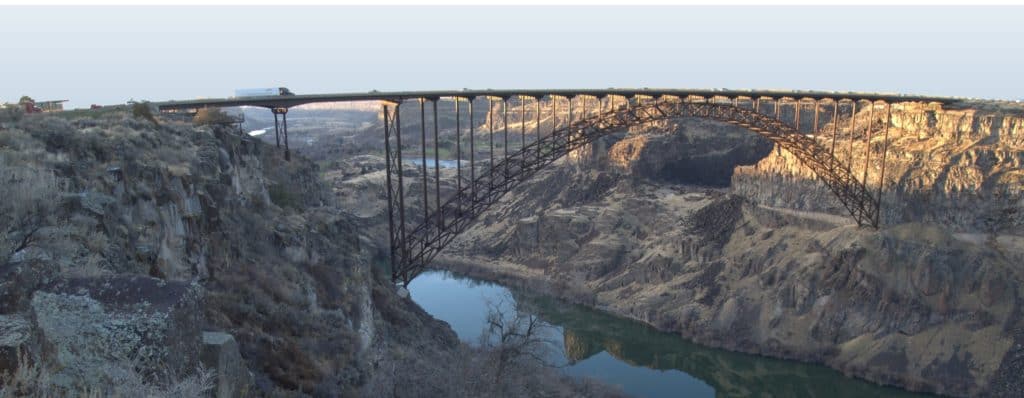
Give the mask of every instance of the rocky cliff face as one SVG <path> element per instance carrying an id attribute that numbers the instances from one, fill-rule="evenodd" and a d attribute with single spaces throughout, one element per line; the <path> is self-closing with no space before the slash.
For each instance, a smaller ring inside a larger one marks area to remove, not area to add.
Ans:
<path id="1" fill-rule="evenodd" d="M 198 365 L 202 329 L 231 333 L 257 383 L 251 393 L 353 395 L 377 381 L 376 365 L 408 347 L 422 347 L 424 358 L 451 356 L 458 342 L 450 330 L 395 294 L 393 287 L 370 266 L 350 216 L 334 207 L 330 193 L 319 181 L 317 166 L 300 158 L 285 163 L 281 154 L 262 144 L 221 130 L 180 125 L 158 126 L 128 118 L 66 120 L 49 117 L 27 117 L 14 127 L 0 130 L 0 174 L 4 179 L 4 202 L 24 205 L 3 207 L 0 248 L 0 312 L 14 324 L 31 323 L 32 336 L 7 345 L 21 349 L 45 369 L 61 369 L 69 389 L 111 385 L 110 375 L 88 373 L 99 362 L 120 361 L 130 353 L 157 349 L 136 368 L 147 372 L 171 368 L 175 375 L 190 374 Z M 197 291 L 174 299 L 192 304 L 181 308 L 154 288 L 128 294 L 127 290 L 147 281 L 193 286 Z M 119 333 L 119 345 L 102 344 L 104 333 L 89 332 L 95 327 Z M 399 326 L 417 325 L 416 334 L 395 332 Z M 161 344 L 185 349 L 160 355 Z M 145 349 L 131 345 L 133 335 Z M 160 308 L 168 300 L 173 311 Z"/>
<path id="2" fill-rule="evenodd" d="M 1024 216 L 1019 211 L 1024 204 L 1024 117 L 1020 109 L 1010 105 L 994 108 L 981 106 L 946 109 L 933 105 L 906 103 L 892 106 L 892 124 L 888 128 L 889 146 L 884 177 L 881 166 L 885 135 L 883 112 L 874 112 L 873 132 L 869 147 L 864 141 L 872 114 L 867 110 L 858 111 L 857 129 L 851 135 L 849 119 L 841 120 L 835 154 L 838 158 L 855 166 L 860 180 L 864 180 L 863 168 L 868 164 L 867 185 L 872 192 L 882 185 L 883 223 L 926 222 L 939 223 L 958 232 L 975 232 L 995 234 L 1024 234 Z M 774 151 L 755 165 L 737 168 L 732 181 L 734 191 L 760 204 L 844 215 L 843 207 L 820 181 L 816 181 L 812 172 L 787 151 Z M 817 138 L 830 147 L 832 137 L 825 134 Z M 831 123 L 822 130 L 832 131 Z"/>
<path id="3" fill-rule="evenodd" d="M 1019 376 L 1024 355 L 1024 318 L 1021 311 L 1024 254 L 1017 215 L 1021 205 L 1019 119 L 1011 115 L 984 117 L 986 111 L 958 110 L 937 111 L 910 104 L 894 113 L 885 201 L 905 201 L 887 208 L 883 230 L 857 228 L 819 182 L 786 151 L 772 150 L 762 161 L 755 158 L 765 150 L 751 133 L 727 127 L 706 128 L 703 122 L 682 121 L 679 135 L 630 136 L 576 153 L 505 197 L 447 251 L 446 266 L 487 277 L 527 281 L 534 287 L 674 331 L 700 343 L 748 352 L 821 363 L 873 381 L 943 394 L 1013 396 L 1024 392 Z M 692 186 L 693 182 L 714 186 L 712 176 L 692 180 L 663 178 L 690 169 L 717 176 L 725 161 L 734 171 L 731 190 Z"/>
<path id="4" fill-rule="evenodd" d="M 383 192 L 379 158 L 343 159 L 353 169 L 326 175 L 348 183 L 332 190 L 322 183 L 319 167 L 299 155 L 286 162 L 281 152 L 256 140 L 228 131 L 177 124 L 156 125 L 114 114 L 111 118 L 84 118 L 71 121 L 50 117 L 29 117 L 0 132 L 0 256 L 0 396 L 258 396 L 384 396 L 407 397 L 464 396 L 620 396 L 616 391 L 590 382 L 578 382 L 558 372 L 527 361 L 498 365 L 496 353 L 461 344 L 448 325 L 431 317 L 394 286 L 381 265 Z M 216 374 L 196 370 L 202 365 Z"/>

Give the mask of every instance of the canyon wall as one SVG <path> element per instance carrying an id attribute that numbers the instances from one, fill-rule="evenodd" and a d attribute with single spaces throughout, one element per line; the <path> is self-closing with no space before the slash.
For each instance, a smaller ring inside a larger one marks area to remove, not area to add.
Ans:
<path id="1" fill-rule="evenodd" d="M 0 313 L 4 326 L 21 324 L 17 342 L 4 342 L 1 374 L 24 374 L 29 366 L 54 375 L 58 395 L 86 390 L 105 394 L 141 394 L 140 390 L 120 391 L 125 369 L 141 371 L 147 383 L 193 374 L 200 365 L 200 351 L 237 340 L 242 370 L 235 369 L 240 381 L 249 378 L 247 391 L 235 386 L 233 396 L 272 395 L 356 395 L 385 383 L 405 383 L 404 373 L 391 366 L 386 373 L 377 368 L 413 351 L 419 361 L 450 361 L 459 350 L 455 333 L 397 294 L 385 274 L 372 266 L 351 216 L 336 207 L 328 189 L 321 182 L 317 166 L 299 156 L 287 163 L 279 151 L 227 130 L 176 124 L 156 125 L 147 121 L 118 116 L 69 120 L 36 115 L 0 129 L 0 175 L 4 176 L 5 205 L 0 212 Z M 200 331 L 227 332 L 230 336 L 208 341 Z M 213 350 L 214 364 L 232 355 Z M 46 395 L 42 385 L 20 393 Z M 413 388 L 407 395 L 424 394 Z"/>

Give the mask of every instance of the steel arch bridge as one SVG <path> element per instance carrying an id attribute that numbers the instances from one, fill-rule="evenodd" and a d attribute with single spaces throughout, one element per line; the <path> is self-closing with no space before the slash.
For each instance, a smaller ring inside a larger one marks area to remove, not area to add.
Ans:
<path id="1" fill-rule="evenodd" d="M 647 123 L 677 118 L 703 118 L 741 126 L 774 142 L 779 147 L 791 152 L 823 181 L 860 226 L 878 227 L 892 104 L 904 102 L 953 103 L 957 98 L 851 93 L 761 91 L 610 89 L 606 90 L 506 90 L 407 92 L 310 95 L 168 102 L 157 104 L 161 111 L 193 110 L 209 106 L 259 106 L 271 109 L 275 115 L 275 133 L 281 133 L 276 118 L 281 115 L 287 156 L 287 111 L 291 107 L 308 103 L 381 100 L 384 129 L 390 251 L 393 281 L 408 285 L 451 241 L 499 199 L 547 165 L 605 135 Z M 455 191 L 442 198 L 438 112 L 438 102 L 448 104 L 455 123 Z M 402 132 L 401 108 L 410 102 L 418 105 L 418 135 Z M 487 99 L 486 142 L 478 144 L 474 106 L 478 99 Z M 872 156 L 881 161 L 881 170 L 876 176 L 877 190 L 869 190 L 869 172 Z M 853 164 L 854 140 L 861 140 L 860 134 L 865 144 L 863 166 Z M 839 134 L 850 140 L 845 163 L 835 151 Z M 519 138 L 513 128 L 510 147 L 509 108 L 518 119 Z M 407 175 L 405 169 L 408 161 L 416 161 L 417 175 Z M 495 137 L 500 135 L 503 142 L 501 153 L 495 158 Z M 527 131 L 528 102 L 535 123 L 531 131 Z M 426 104 L 430 104 L 433 124 L 428 128 Z M 476 160 L 481 144 L 488 158 Z M 871 145 L 872 135 L 882 138 L 882 145 Z M 500 129 L 495 129 L 496 113 L 500 113 Z M 428 169 L 428 161 L 433 161 L 433 177 Z M 468 116 L 468 127 L 463 127 L 463 116 Z M 433 159 L 426 156 L 431 143 Z M 502 111 L 495 112 L 495 101 Z"/>
<path id="2" fill-rule="evenodd" d="M 764 112 L 760 98 L 685 97 L 649 97 L 640 95 L 630 98 L 594 97 L 596 104 L 588 111 L 585 97 L 576 103 L 584 105 L 578 115 L 573 115 L 573 97 L 564 97 L 566 114 L 564 124 L 553 121 L 551 131 L 541 132 L 542 101 L 534 98 L 535 127 L 528 134 L 522 119 L 518 130 L 519 149 L 509 152 L 509 98 L 497 98 L 501 103 L 501 129 L 489 128 L 491 160 L 477 173 L 474 156 L 476 144 L 470 139 L 468 177 L 463 175 L 462 162 L 458 162 L 455 193 L 441 197 L 437 128 L 437 99 L 420 99 L 420 176 L 422 180 L 421 207 L 416 215 L 410 214 L 406 200 L 410 196 L 405 179 L 403 152 L 410 145 L 402 142 L 400 112 L 401 101 L 384 105 L 389 231 L 393 280 L 406 285 L 426 268 L 427 264 L 494 203 L 545 166 L 605 135 L 635 126 L 667 119 L 692 117 L 709 119 L 745 127 L 792 153 L 813 171 L 827 185 L 859 225 L 878 227 L 881 189 L 872 193 L 866 185 L 868 164 L 864 164 L 864 180 L 858 179 L 855 165 L 843 162 L 835 156 L 835 141 L 827 145 L 800 130 L 801 107 L 809 105 L 803 100 L 792 100 L 792 120 L 783 120 L 782 99 L 772 100 L 770 112 Z M 866 140 L 870 141 L 871 128 L 880 125 L 887 144 L 887 130 L 891 106 L 882 102 L 881 123 L 870 119 Z M 841 100 L 831 100 L 831 134 L 834 139 L 838 134 Z M 433 139 L 428 140 L 426 119 L 423 115 L 425 102 L 430 102 L 434 114 Z M 819 133 L 822 111 L 819 101 L 814 101 L 812 132 Z M 458 131 L 461 127 L 460 102 L 466 100 L 472 116 L 472 100 L 453 96 Z M 505 150 L 494 160 L 493 138 L 503 134 Z M 558 97 L 551 97 L 548 105 L 551 118 L 559 118 Z M 856 123 L 856 101 L 846 100 L 851 122 Z M 520 117 L 525 119 L 526 99 L 519 98 Z M 430 142 L 434 144 L 434 159 L 429 159 L 426 154 Z M 495 120 L 489 100 L 488 121 Z M 433 184 L 427 164 L 433 162 Z M 878 103 L 869 101 L 872 114 Z M 469 137 L 475 136 L 471 120 Z M 888 144 L 879 154 L 884 158 Z M 459 135 L 456 141 L 460 146 L 463 140 Z"/>

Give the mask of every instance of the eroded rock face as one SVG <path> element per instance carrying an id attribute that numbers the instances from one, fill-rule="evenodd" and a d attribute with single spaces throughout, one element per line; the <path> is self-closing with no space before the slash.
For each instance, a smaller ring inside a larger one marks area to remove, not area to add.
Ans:
<path id="1" fill-rule="evenodd" d="M 933 105 L 907 103 L 892 106 L 892 122 L 888 130 L 889 146 L 884 177 L 881 168 L 881 155 L 885 140 L 881 116 L 875 111 L 874 133 L 870 141 L 871 155 L 865 142 L 869 110 L 858 112 L 858 125 L 852 140 L 849 131 L 841 132 L 835 148 L 835 155 L 845 163 L 852 162 L 859 181 L 864 179 L 864 165 L 868 166 L 867 185 L 874 192 L 882 181 L 883 223 L 935 222 L 959 232 L 1024 234 L 1024 217 L 1020 210 L 1024 204 L 1024 118 L 1019 110 L 941 109 Z M 845 209 L 822 182 L 816 180 L 813 173 L 788 151 L 775 150 L 757 164 L 737 168 L 732 180 L 733 190 L 759 204 L 844 215 Z M 831 136 L 820 136 L 821 143 L 831 145 Z M 848 119 L 839 123 L 846 129 Z"/>
<path id="2" fill-rule="evenodd" d="M 199 359 L 200 327 L 202 289 L 196 284 L 166 281 L 148 277 L 127 275 L 110 277 L 65 280 L 36 291 L 31 302 L 33 319 L 49 366 L 59 370 L 55 376 L 56 384 L 66 388 L 83 388 L 104 380 L 116 380 L 116 375 L 109 374 L 115 364 L 136 363 L 141 369 L 164 370 L 173 377 L 182 377 L 194 372 Z"/>

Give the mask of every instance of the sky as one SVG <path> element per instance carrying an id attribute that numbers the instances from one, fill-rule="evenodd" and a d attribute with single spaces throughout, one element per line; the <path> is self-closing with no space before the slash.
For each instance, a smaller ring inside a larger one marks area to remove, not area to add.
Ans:
<path id="1" fill-rule="evenodd" d="M 238 88 L 287 86 L 296 94 L 472 88 L 593 88 L 622 87 L 841 90 L 1006 99 L 1024 99 L 1024 7 L 812 7 L 808 6 L 570 7 L 408 7 L 202 7 L 15 7 L 0 7 L 0 101 L 16 102 L 23 94 L 39 100 L 68 99 L 70 108 L 123 103 L 129 100 L 161 100 L 228 97 Z"/>

